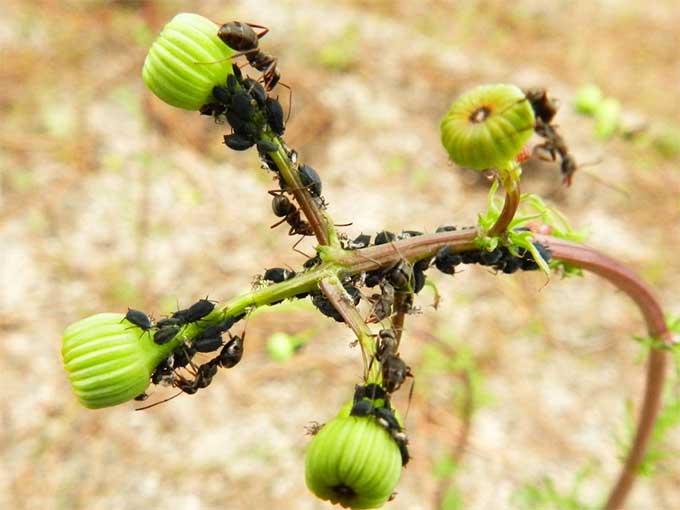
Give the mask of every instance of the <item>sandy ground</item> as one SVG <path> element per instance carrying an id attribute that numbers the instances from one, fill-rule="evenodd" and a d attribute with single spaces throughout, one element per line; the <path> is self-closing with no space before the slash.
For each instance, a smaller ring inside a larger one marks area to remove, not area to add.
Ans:
<path id="1" fill-rule="evenodd" d="M 279 57 L 284 81 L 294 89 L 294 105 L 286 140 L 321 173 L 331 213 L 338 223 L 354 221 L 347 234 L 404 229 L 431 230 L 442 223 L 472 224 L 484 204 L 487 182 L 449 164 L 438 140 L 439 119 L 456 94 L 478 83 L 503 81 L 547 87 L 563 101 L 558 121 L 578 160 L 602 162 L 578 172 L 572 189 L 563 190 L 555 165 L 528 163 L 523 190 L 541 193 L 590 234 L 589 243 L 630 264 L 655 287 L 668 312 L 679 313 L 679 158 L 663 158 L 650 147 L 618 138 L 603 143 L 592 138 L 592 120 L 577 116 L 568 105 L 577 87 L 591 80 L 622 101 L 627 116 L 653 126 L 680 117 L 679 6 L 672 0 L 653 3 L 618 0 L 551 2 L 355 1 L 134 2 L 5 0 L 0 18 L 1 79 L 0 172 L 0 369 L 3 375 L 0 405 L 0 509 L 97 509 L 178 508 L 189 510 L 265 508 L 330 509 L 307 492 L 304 483 L 305 424 L 328 420 L 349 397 L 362 369 L 349 332 L 304 304 L 249 320 L 245 360 L 235 369 L 219 376 L 209 390 L 138 413 L 131 404 L 95 412 L 80 408 L 71 393 L 59 357 L 61 333 L 66 325 L 91 313 L 140 308 L 159 316 L 203 296 L 224 300 L 249 288 L 254 275 L 268 267 L 303 263 L 283 229 L 269 230 L 273 220 L 266 191 L 274 186 L 251 153 L 235 154 L 220 144 L 224 129 L 192 113 L 169 109 L 147 93 L 139 75 L 147 46 L 160 27 L 178 11 L 196 11 L 217 21 L 241 18 L 272 28 L 262 46 Z M 444 299 L 436 312 L 428 291 L 418 298 L 423 314 L 409 318 L 403 354 L 416 372 L 416 387 L 407 420 L 414 460 L 404 472 L 392 509 L 439 509 L 442 490 L 455 486 L 466 510 L 518 508 L 516 491 L 548 476 L 566 493 L 584 467 L 590 473 L 579 492 L 581 499 L 596 506 L 620 467 L 617 439 L 625 436 L 626 402 L 640 402 L 643 367 L 632 334 L 643 334 L 643 323 L 630 301 L 594 277 L 546 282 L 542 275 L 495 276 L 477 267 L 450 278 L 432 272 Z M 460 371 L 433 361 L 432 348 L 444 342 L 452 353 L 469 353 L 482 381 L 482 406 L 472 417 L 456 476 L 441 479 L 436 468 L 456 448 L 467 427 L 458 410 L 467 393 Z M 656 476 L 639 481 L 627 509 L 677 509 L 680 462 L 671 454 Z M 275 331 L 306 332 L 312 340 L 293 361 L 282 364 L 269 360 L 263 345 Z M 675 430 L 663 448 L 680 452 L 680 436 Z"/>

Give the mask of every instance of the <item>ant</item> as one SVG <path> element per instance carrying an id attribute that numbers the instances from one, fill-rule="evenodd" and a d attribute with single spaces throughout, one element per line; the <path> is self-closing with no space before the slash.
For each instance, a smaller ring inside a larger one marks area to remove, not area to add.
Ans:
<path id="1" fill-rule="evenodd" d="M 283 190 L 274 190 L 268 192 L 273 196 L 272 203 L 272 210 L 276 216 L 282 218 L 279 222 L 274 224 L 269 228 L 274 228 L 286 221 L 290 226 L 289 235 L 294 235 L 298 234 L 304 236 L 309 236 L 314 235 L 313 229 L 309 223 L 302 218 L 300 211 L 284 194 Z"/>
<path id="2" fill-rule="evenodd" d="M 265 90 L 270 93 L 278 83 L 289 89 L 289 95 L 292 100 L 292 89 L 284 83 L 280 82 L 280 73 L 277 66 L 278 59 L 266 53 L 259 48 L 259 40 L 265 36 L 269 31 L 267 27 L 251 23 L 245 23 L 237 21 L 232 21 L 224 24 L 219 28 L 217 36 L 228 46 L 238 52 L 231 57 L 245 56 L 252 67 L 261 72 Z M 253 29 L 262 29 L 259 33 Z M 290 117 L 290 108 L 287 116 Z"/>
<path id="3" fill-rule="evenodd" d="M 551 123 L 558 110 L 558 101 L 548 97 L 546 90 L 541 88 L 532 88 L 524 91 L 526 100 L 528 100 L 535 115 L 535 122 L 534 131 L 546 141 L 533 148 L 534 155 L 545 161 L 555 161 L 559 155 L 560 161 L 560 168 L 563 178 L 563 182 L 567 187 L 571 185 L 573 175 L 579 167 L 570 153 L 566 143 L 555 127 Z"/>

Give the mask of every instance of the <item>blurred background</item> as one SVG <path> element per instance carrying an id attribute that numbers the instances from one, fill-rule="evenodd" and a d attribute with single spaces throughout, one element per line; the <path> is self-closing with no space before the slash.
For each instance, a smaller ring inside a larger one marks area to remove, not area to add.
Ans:
<path id="1" fill-rule="evenodd" d="M 226 128 L 194 113 L 172 109 L 151 96 L 140 79 L 146 50 L 163 25 L 178 12 L 194 11 L 220 23 L 236 19 L 271 27 L 261 47 L 278 57 L 283 79 L 295 92 L 286 139 L 321 174 L 330 213 L 349 235 L 406 229 L 430 231 L 443 224 L 471 225 L 484 206 L 488 182 L 476 173 L 453 167 L 439 143 L 439 120 L 457 94 L 484 81 L 547 87 L 562 105 L 556 120 L 577 161 L 585 164 L 565 190 L 556 164 L 527 162 L 522 190 L 539 193 L 590 234 L 588 243 L 629 264 L 654 286 L 667 312 L 679 314 L 680 120 L 680 7 L 676 1 L 364 1 L 48 1 L 4 0 L 0 22 L 0 330 L 0 507 L 10 509 L 328 509 L 305 489 L 303 460 L 309 421 L 327 422 L 350 397 L 361 373 L 360 355 L 346 329 L 319 315 L 305 300 L 266 310 L 248 320 L 246 353 L 239 367 L 219 374 L 209 389 L 136 413 L 132 404 L 99 411 L 84 410 L 71 394 L 60 360 L 61 333 L 67 324 L 99 311 L 124 312 L 128 306 L 161 316 L 207 295 L 223 301 L 249 289 L 254 277 L 268 267 L 303 264 L 283 226 L 273 230 L 268 190 L 275 187 L 252 151 L 237 154 L 220 144 Z M 423 313 L 408 318 L 402 354 L 417 375 L 407 423 L 413 460 L 405 470 L 390 509 L 593 509 L 602 501 L 619 469 L 642 388 L 645 350 L 631 336 L 645 334 L 641 317 L 626 297 L 593 276 L 564 280 L 539 274 L 495 275 L 476 266 L 451 277 L 431 271 L 442 295 L 440 309 L 433 310 L 433 294 L 425 289 L 416 302 Z M 670 387 L 663 431 L 627 509 L 677 509 L 680 481 L 677 386 Z M 576 113 L 572 101 L 585 84 L 596 84 L 614 105 L 604 119 Z M 304 345 L 294 357 L 281 360 L 267 348 L 274 333 L 294 334 Z M 403 413 L 408 405 L 407 390 L 396 398 Z M 150 397 L 158 401 L 174 392 L 160 389 Z M 310 239 L 299 247 L 312 254 Z"/>

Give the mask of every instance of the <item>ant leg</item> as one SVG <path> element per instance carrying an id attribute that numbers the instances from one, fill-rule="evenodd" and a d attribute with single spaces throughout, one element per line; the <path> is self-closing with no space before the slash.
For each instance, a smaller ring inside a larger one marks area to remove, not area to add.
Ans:
<path id="1" fill-rule="evenodd" d="M 289 93 L 289 99 L 288 110 L 286 118 L 286 123 L 289 121 L 292 109 L 292 98 L 293 92 L 292 94 L 292 89 L 290 86 L 283 82 L 279 82 L 278 84 L 288 89 Z"/>
<path id="2" fill-rule="evenodd" d="M 274 224 L 270 226 L 270 229 L 273 229 L 277 227 L 283 223 L 287 221 L 288 217 L 289 216 L 287 216 L 282 219 Z"/>
<path id="3" fill-rule="evenodd" d="M 268 27 L 252 23 L 250 23 L 246 22 L 246 24 L 252 28 L 258 28 L 263 30 L 258 34 L 256 34 L 258 38 L 259 39 L 263 38 L 270 30 Z"/>
<path id="4" fill-rule="evenodd" d="M 148 409 L 167 402 L 175 398 L 183 393 L 184 392 L 180 391 L 178 393 L 172 396 L 160 401 L 156 402 L 152 404 L 141 407 L 135 409 L 135 411 L 144 410 Z"/>

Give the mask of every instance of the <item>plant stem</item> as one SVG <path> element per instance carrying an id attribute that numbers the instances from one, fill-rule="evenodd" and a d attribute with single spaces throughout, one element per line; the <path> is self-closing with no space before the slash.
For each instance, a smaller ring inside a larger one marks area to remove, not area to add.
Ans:
<path id="1" fill-rule="evenodd" d="M 334 275 L 325 278 L 320 281 L 319 287 L 343 318 L 345 322 L 352 330 L 356 336 L 361 348 L 364 367 L 364 378 L 366 382 L 378 382 L 379 374 L 379 364 L 375 362 L 369 375 L 368 371 L 369 361 L 374 355 L 376 351 L 376 343 L 373 334 L 342 285 L 338 277 Z"/>
<path id="2" fill-rule="evenodd" d="M 673 344 L 673 338 L 666 325 L 665 319 L 659 303 L 650 288 L 634 273 L 610 257 L 591 248 L 547 236 L 537 235 L 535 239 L 547 245 L 554 257 L 592 272 L 606 279 L 628 295 L 638 306 L 646 322 L 649 335 L 666 343 Z M 642 462 L 646 448 L 653 430 L 656 417 L 660 409 L 667 361 L 665 351 L 658 349 L 652 349 L 648 361 L 644 396 L 639 416 L 636 434 L 618 478 L 608 497 L 605 510 L 616 510 L 621 509 L 633 485 L 638 468 Z"/>
<path id="3" fill-rule="evenodd" d="M 189 325 L 171 343 L 176 347 L 188 337 L 192 337 L 207 326 L 218 322 L 226 317 L 234 317 L 244 313 L 250 308 L 271 304 L 320 287 L 353 330 L 361 343 L 364 360 L 375 352 L 375 342 L 368 327 L 346 295 L 338 276 L 356 274 L 392 265 L 403 259 L 413 261 L 432 256 L 442 247 L 448 245 L 456 252 L 476 249 L 474 240 L 478 233 L 477 227 L 464 230 L 423 235 L 357 250 L 344 250 L 325 246 L 325 262 L 315 269 L 298 274 L 292 279 L 251 292 L 226 302 L 198 324 Z M 535 234 L 535 240 L 547 246 L 555 258 L 592 272 L 608 280 L 625 293 L 637 304 L 646 322 L 650 336 L 671 344 L 673 339 L 666 326 L 663 312 L 651 289 L 634 273 L 610 257 L 591 248 L 549 236 Z M 636 435 L 623 467 L 606 503 L 605 510 L 617 510 L 621 508 L 634 483 L 637 468 L 641 464 L 661 403 L 661 396 L 665 378 L 666 358 L 663 350 L 653 349 L 649 355 L 644 395 L 639 417 Z M 380 376 L 372 372 L 368 377 Z"/>
<path id="4" fill-rule="evenodd" d="M 496 237 L 502 235 L 506 230 L 516 213 L 520 203 L 521 193 L 520 195 L 519 181 L 515 181 L 507 179 L 502 182 L 506 195 L 502 211 L 494 224 L 486 234 L 490 237 Z"/>
<path id="5" fill-rule="evenodd" d="M 278 149 L 277 153 L 270 153 L 270 155 L 277 166 L 281 175 L 289 187 L 299 205 L 300 209 L 313 230 L 319 245 L 329 245 L 329 238 L 327 230 L 327 218 L 323 212 L 309 192 L 307 188 L 302 185 L 296 168 L 288 156 L 280 141 L 277 141 Z"/>

